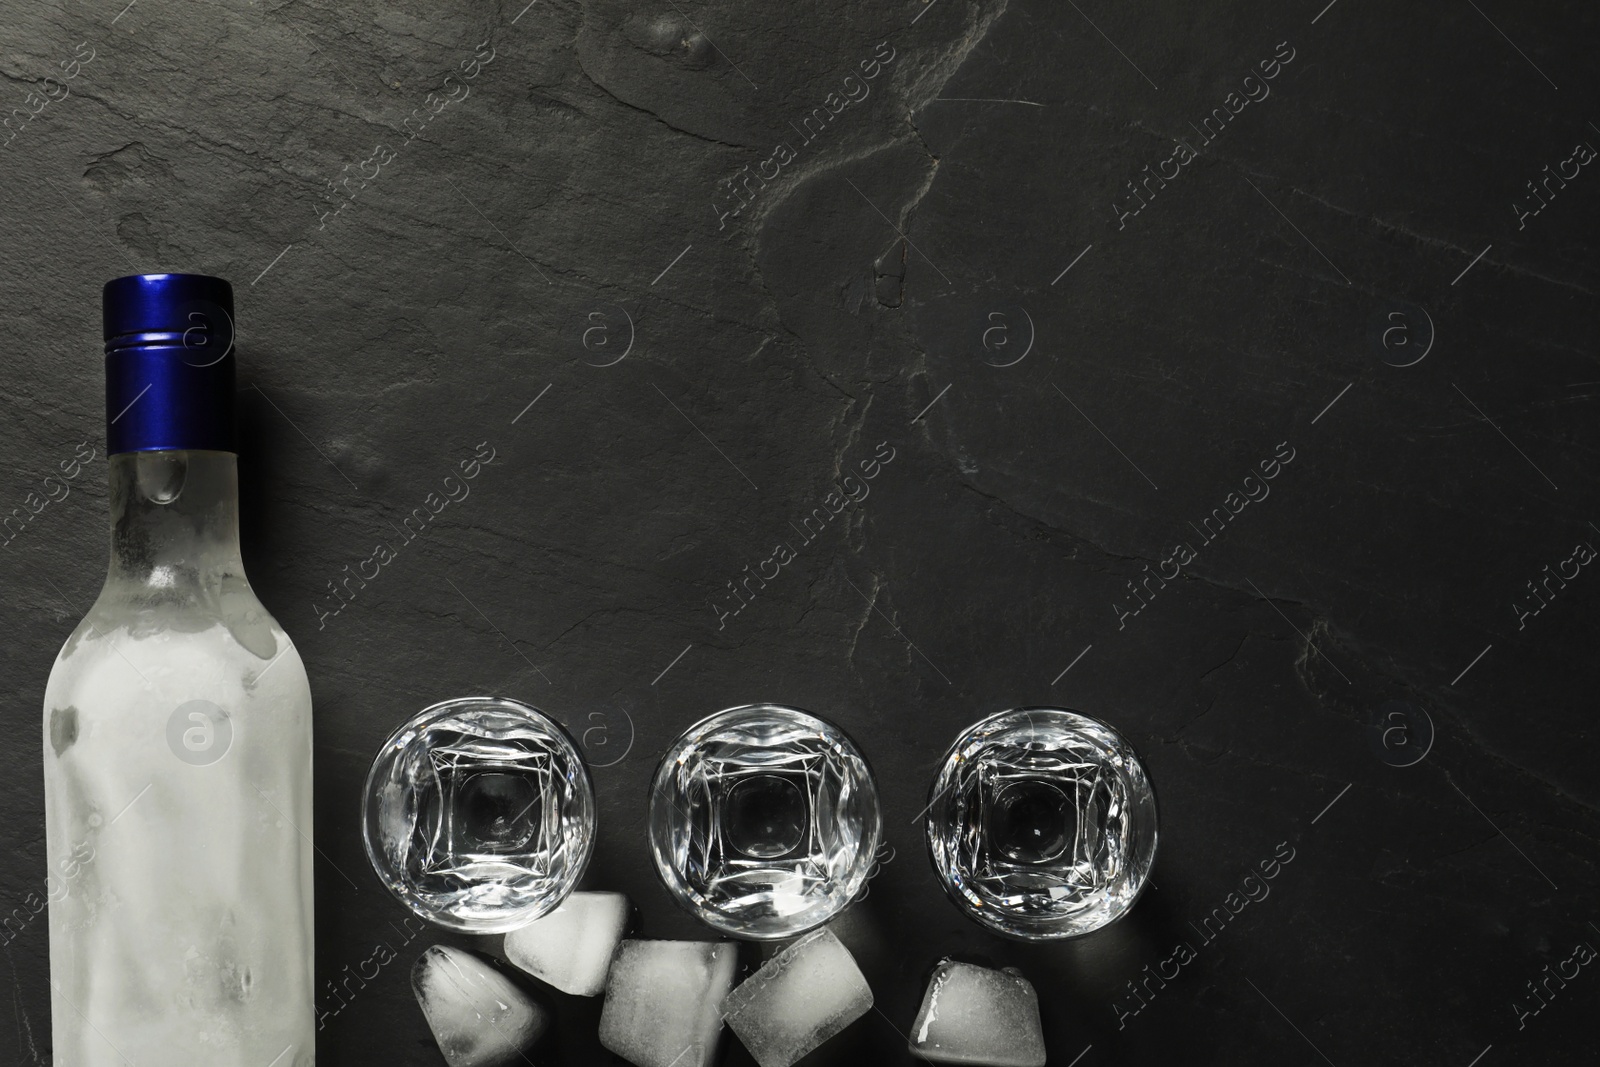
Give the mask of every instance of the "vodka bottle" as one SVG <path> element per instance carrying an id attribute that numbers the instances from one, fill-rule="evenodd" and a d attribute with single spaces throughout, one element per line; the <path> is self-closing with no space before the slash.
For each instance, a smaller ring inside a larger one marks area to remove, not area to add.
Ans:
<path id="1" fill-rule="evenodd" d="M 306 1067 L 314 1063 L 311 720 L 310 693 L 302 662 L 287 636 L 255 597 L 241 564 L 232 415 L 234 367 L 231 287 L 217 278 L 168 274 L 121 277 L 104 286 L 111 537 L 110 567 L 99 597 L 63 646 L 51 673 L 43 702 L 54 1064 L 60 1067 L 160 1064 L 164 1067 Z"/>

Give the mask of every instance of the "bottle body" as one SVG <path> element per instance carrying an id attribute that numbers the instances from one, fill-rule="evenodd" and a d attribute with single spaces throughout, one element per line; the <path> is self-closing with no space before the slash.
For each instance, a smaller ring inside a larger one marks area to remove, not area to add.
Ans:
<path id="1" fill-rule="evenodd" d="M 238 554 L 235 458 L 230 452 L 150 451 L 111 455 L 112 560 L 103 592 L 61 650 L 46 689 L 43 724 L 48 856 L 55 889 L 49 904 L 54 1062 L 61 1067 L 159 1063 L 167 1067 L 307 1067 L 314 1062 L 312 861 L 311 702 L 304 666 L 287 636 L 258 601 L 245 578 Z"/>

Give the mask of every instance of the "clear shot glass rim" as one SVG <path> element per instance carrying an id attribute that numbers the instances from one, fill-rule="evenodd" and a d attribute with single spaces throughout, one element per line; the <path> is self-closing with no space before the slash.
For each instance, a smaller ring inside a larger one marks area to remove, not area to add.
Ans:
<path id="1" fill-rule="evenodd" d="M 829 717 L 795 705 L 764 701 L 730 706 L 703 716 L 678 733 L 664 750 L 646 784 L 645 838 L 653 866 L 663 887 L 677 904 L 703 924 L 727 936 L 754 941 L 781 941 L 799 937 L 832 921 L 853 901 L 860 888 L 842 904 L 803 927 L 756 931 L 731 920 L 713 921 L 721 913 L 708 905 L 696 906 L 691 900 L 697 896 L 666 860 L 657 846 L 655 831 L 658 787 L 669 770 L 695 742 L 707 735 L 712 727 L 741 713 L 771 712 L 786 718 L 797 715 L 809 719 L 838 737 L 865 769 L 864 786 L 870 791 L 873 820 L 869 837 L 870 849 L 863 848 L 860 853 L 874 857 L 882 845 L 884 822 L 881 797 L 873 764 L 851 732 Z M 873 863 L 870 859 L 864 866 L 863 888 L 869 879 Z"/>
<path id="2" fill-rule="evenodd" d="M 568 867 L 573 870 L 564 898 L 578 888 L 592 860 L 599 829 L 599 807 L 592 776 L 580 744 L 562 722 L 536 706 L 514 698 L 483 695 L 448 698 L 425 707 L 406 718 L 388 734 L 376 749 L 363 784 L 360 811 L 361 832 L 364 849 L 374 876 L 392 896 L 420 918 L 443 929 L 470 934 L 493 934 L 510 932 L 554 910 L 561 903 L 560 899 L 535 915 L 536 908 L 511 913 L 502 921 L 461 921 L 446 911 L 432 909 L 391 883 L 383 872 L 391 869 L 373 840 L 372 799 L 380 765 L 407 731 L 421 731 L 464 707 L 493 707 L 531 720 L 548 729 L 569 751 L 579 789 L 585 796 L 589 833 L 579 859 Z"/>
<path id="3" fill-rule="evenodd" d="M 1159 795 L 1142 754 L 1121 730 L 1103 718 L 1061 705 L 1019 705 L 990 713 L 962 728 L 940 758 L 929 784 L 927 805 L 922 816 L 926 856 L 933 874 L 943 893 L 963 915 L 989 932 L 1015 941 L 1030 942 L 1060 941 L 1086 937 L 1120 921 L 1135 907 L 1150 885 L 1150 876 L 1159 853 L 1161 817 Z M 940 793 L 939 786 L 958 751 L 972 743 L 981 730 L 1010 717 L 1037 714 L 1066 719 L 1075 725 L 1086 722 L 1104 729 L 1125 746 L 1136 762 L 1149 789 L 1153 821 L 1149 862 L 1133 896 L 1119 914 L 1106 922 L 1086 930 L 1052 929 L 1046 924 L 1038 924 L 1029 932 L 1020 932 L 988 920 L 961 895 L 939 863 L 935 846 L 935 822 Z"/>

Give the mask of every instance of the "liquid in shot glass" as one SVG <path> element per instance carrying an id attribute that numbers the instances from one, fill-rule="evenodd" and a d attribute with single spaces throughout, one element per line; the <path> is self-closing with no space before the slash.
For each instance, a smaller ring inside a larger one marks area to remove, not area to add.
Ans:
<path id="1" fill-rule="evenodd" d="M 506 699 L 471 697 L 435 704 L 409 719 L 382 745 L 367 779 L 362 816 L 367 854 L 385 887 L 421 917 L 453 930 L 476 933 L 508 932 L 552 912 L 575 888 L 591 857 L 596 834 L 596 807 L 591 781 L 579 750 L 561 726 L 533 707 Z"/>
<path id="2" fill-rule="evenodd" d="M 973 919 L 998 933 L 1024 940 L 1050 940 L 1083 935 L 1117 920 L 1132 907 L 1148 880 L 1157 844 L 1157 802 L 1148 776 L 1131 745 L 1108 724 L 1063 708 L 1029 707 L 997 713 L 965 730 L 951 747 L 933 783 L 925 827 L 930 856 L 947 895 Z"/>
<path id="3" fill-rule="evenodd" d="M 649 806 L 649 840 L 660 878 L 677 899 L 705 923 L 727 934 L 761 940 L 789 938 L 828 921 L 860 893 L 869 875 L 882 832 L 876 787 L 867 762 L 850 738 L 836 726 L 800 709 L 774 704 L 758 704 L 723 710 L 690 727 L 665 753 L 654 777 Z"/>

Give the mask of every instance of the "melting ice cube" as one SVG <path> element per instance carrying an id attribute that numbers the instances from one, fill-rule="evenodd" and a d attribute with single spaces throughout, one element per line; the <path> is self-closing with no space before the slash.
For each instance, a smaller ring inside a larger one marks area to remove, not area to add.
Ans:
<path id="1" fill-rule="evenodd" d="M 852 1023 L 872 1007 L 873 995 L 851 954 L 831 931 L 825 928 L 806 935 L 768 961 L 728 996 L 725 1006 L 727 1022 L 762 1067 L 788 1067 Z"/>
<path id="2" fill-rule="evenodd" d="M 601 1045 L 640 1067 L 708 1067 L 714 1059 L 722 1025 L 722 1004 L 733 983 L 736 966 L 736 946 L 732 943 L 625 940 L 620 944 L 609 972 L 599 1031 Z"/>
<path id="3" fill-rule="evenodd" d="M 909 1049 L 915 1056 L 934 1063 L 985 1065 L 989 1067 L 1044 1067 L 1046 1058 L 1036 993 L 1030 983 L 1014 970 L 997 970 L 944 959 L 935 969 L 911 1032 Z"/>
<path id="4" fill-rule="evenodd" d="M 447 946 L 431 946 L 421 955 L 412 969 L 412 987 L 449 1067 L 495 1067 L 520 1060 L 524 1051 L 536 1041 L 549 1024 L 548 1014 L 505 977 L 475 956 Z"/>
<path id="5" fill-rule="evenodd" d="M 575 893 L 552 913 L 506 935 L 503 951 L 512 964 L 566 993 L 592 997 L 604 991 L 608 969 L 627 922 L 629 902 L 622 894 L 606 892 Z"/>

